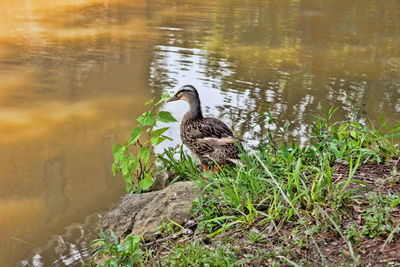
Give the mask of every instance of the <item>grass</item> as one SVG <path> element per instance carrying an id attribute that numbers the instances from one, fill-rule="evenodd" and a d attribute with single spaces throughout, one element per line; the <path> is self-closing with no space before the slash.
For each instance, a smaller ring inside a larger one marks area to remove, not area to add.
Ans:
<path id="1" fill-rule="evenodd" d="M 294 141 L 289 142 L 287 136 L 290 125 L 280 126 L 270 113 L 263 115 L 263 125 L 269 129 L 257 147 L 241 154 L 242 164 L 222 169 L 219 173 L 204 173 L 199 171 L 194 160 L 181 149 L 168 149 L 159 159 L 164 167 L 177 173 L 177 179 L 191 179 L 201 188 L 203 193 L 192 205 L 193 218 L 198 222 L 194 237 L 181 239 L 175 243 L 161 245 L 157 249 L 158 253 L 149 255 L 146 261 L 177 266 L 212 266 L 216 263 L 223 263 L 219 266 L 257 265 L 263 263 L 274 265 L 286 264 L 295 266 L 311 264 L 315 265 L 344 264 L 360 265 L 367 264 L 372 260 L 368 248 L 359 245 L 370 240 L 381 240 L 379 249 L 391 247 L 394 241 L 400 238 L 399 204 L 400 198 L 397 187 L 398 175 L 395 162 L 400 156 L 399 148 L 396 141 L 400 133 L 400 123 L 391 129 L 382 117 L 380 129 L 373 127 L 372 123 L 365 125 L 355 122 L 333 122 L 334 109 L 324 109 L 324 117 L 315 117 L 315 121 L 311 124 L 311 135 L 307 146 L 302 146 Z M 360 168 L 372 165 L 393 164 L 391 174 L 379 185 L 360 178 Z"/>
<path id="2" fill-rule="evenodd" d="M 182 246 L 175 247 L 165 255 L 162 259 L 162 266 L 168 265 L 173 266 L 234 266 L 236 261 L 236 253 L 225 247 L 209 248 L 201 241 L 196 240 L 187 243 Z"/>

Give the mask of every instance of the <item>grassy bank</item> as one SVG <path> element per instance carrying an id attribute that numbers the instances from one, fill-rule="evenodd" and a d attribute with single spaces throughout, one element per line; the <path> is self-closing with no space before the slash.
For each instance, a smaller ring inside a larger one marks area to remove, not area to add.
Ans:
<path id="1" fill-rule="evenodd" d="M 160 241 L 141 245 L 139 237 L 125 245 L 119 245 L 124 254 L 111 249 L 114 242 L 104 235 L 101 252 L 109 255 L 120 267 L 125 262 L 156 265 L 192 266 L 232 266 L 270 264 L 274 266 L 285 265 L 391 265 L 400 264 L 400 171 L 398 138 L 400 125 L 390 128 L 383 119 L 379 128 L 356 122 L 332 122 L 334 109 L 326 110 L 323 117 L 317 117 L 311 124 L 311 132 L 306 146 L 302 146 L 296 141 L 289 142 L 287 135 L 290 124 L 281 125 L 269 114 L 265 114 L 263 126 L 269 129 L 257 147 L 247 150 L 241 154 L 242 164 L 225 168 L 218 172 L 200 172 L 192 158 L 180 150 L 179 159 L 173 158 L 173 148 L 158 156 L 164 168 L 174 171 L 179 180 L 193 180 L 204 192 L 192 205 L 193 220 L 197 223 L 192 228 L 195 232 L 186 236 L 183 232 L 184 227 L 176 227 L 173 222 L 160 225 Z M 129 255 L 135 255 L 134 262 Z"/>

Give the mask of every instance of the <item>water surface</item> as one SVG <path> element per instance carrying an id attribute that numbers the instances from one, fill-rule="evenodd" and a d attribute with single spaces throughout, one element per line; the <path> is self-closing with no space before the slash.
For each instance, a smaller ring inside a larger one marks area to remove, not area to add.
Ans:
<path id="1" fill-rule="evenodd" d="M 320 114 L 322 105 L 340 107 L 335 119 L 360 119 L 364 110 L 373 121 L 378 121 L 383 113 L 393 124 L 400 116 L 400 1 L 383 0 L 325 0 L 239 1 L 231 0 L 209 1 L 110 0 L 44 1 L 18 1 L 3 1 L 0 15 L 0 266 L 79 266 L 82 259 L 88 259 L 89 241 L 97 237 L 96 224 L 100 214 L 116 204 L 125 191 L 121 177 L 113 177 L 110 168 L 113 161 L 111 150 L 114 143 L 124 140 L 135 123 L 135 118 L 146 110 L 145 101 L 166 91 L 176 91 L 181 85 L 192 84 L 198 88 L 205 114 L 223 119 L 238 135 L 254 144 L 265 130 L 257 126 L 257 115 L 270 109 L 281 122 L 291 121 L 291 137 L 300 139 L 308 134 L 307 124 L 314 114 Z M 163 106 L 179 119 L 188 107 L 185 103 L 175 102 Z M 178 124 L 174 124 L 168 134 L 176 140 L 168 145 L 179 143 Z"/>

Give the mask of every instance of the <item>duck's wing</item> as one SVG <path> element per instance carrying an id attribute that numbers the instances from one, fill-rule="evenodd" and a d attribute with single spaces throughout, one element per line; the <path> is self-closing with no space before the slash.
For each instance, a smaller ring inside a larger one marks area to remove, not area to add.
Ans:
<path id="1" fill-rule="evenodd" d="M 198 142 L 203 144 L 207 144 L 214 147 L 217 146 L 222 146 L 232 144 L 236 142 L 237 142 L 237 140 L 231 137 L 218 138 L 208 137 L 204 137 L 206 138 L 198 139 Z"/>
<path id="2" fill-rule="evenodd" d="M 233 133 L 225 123 L 215 118 L 214 118 L 207 117 L 202 119 L 195 122 L 193 126 L 194 134 L 198 139 L 209 138 L 221 138 L 234 137 Z"/>
<path id="3" fill-rule="evenodd" d="M 181 136 L 187 146 L 192 150 L 199 155 L 206 155 L 212 153 L 216 144 L 215 142 L 218 142 L 218 139 L 225 138 L 234 138 L 233 133 L 226 124 L 219 120 L 214 118 L 201 118 L 203 119 L 193 121 L 189 124 L 186 124 L 184 129 L 181 128 Z"/>

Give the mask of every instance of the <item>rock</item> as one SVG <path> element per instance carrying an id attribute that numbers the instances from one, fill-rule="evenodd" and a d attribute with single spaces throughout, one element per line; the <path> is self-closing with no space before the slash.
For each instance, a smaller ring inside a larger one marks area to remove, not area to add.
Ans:
<path id="1" fill-rule="evenodd" d="M 167 187 L 172 180 L 174 179 L 174 175 L 169 171 L 164 170 L 156 173 L 155 178 L 155 180 L 153 184 L 149 189 L 148 191 L 154 191 L 161 190 Z"/>
<path id="2" fill-rule="evenodd" d="M 189 220 L 185 223 L 184 227 L 188 229 L 193 229 L 197 226 L 197 222 L 193 220 Z"/>
<path id="3" fill-rule="evenodd" d="M 260 232 L 256 227 L 252 227 L 251 232 L 254 234 L 259 235 L 260 233 Z"/>
<path id="4" fill-rule="evenodd" d="M 182 230 L 182 235 L 188 235 L 189 236 L 193 235 L 193 230 L 189 229 L 186 229 Z"/>
<path id="5" fill-rule="evenodd" d="M 105 215 L 102 221 L 102 229 L 108 233 L 112 231 L 123 241 L 128 235 L 142 235 L 146 242 L 155 238 L 154 234 L 158 229 L 159 222 L 162 220 L 167 221 L 170 219 L 182 226 L 190 217 L 189 209 L 190 205 L 200 193 L 200 191 L 193 182 L 177 182 L 162 190 L 147 193 L 137 194 L 129 194 L 124 197 L 121 204 L 116 208 Z"/>

